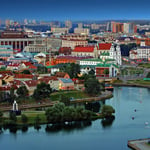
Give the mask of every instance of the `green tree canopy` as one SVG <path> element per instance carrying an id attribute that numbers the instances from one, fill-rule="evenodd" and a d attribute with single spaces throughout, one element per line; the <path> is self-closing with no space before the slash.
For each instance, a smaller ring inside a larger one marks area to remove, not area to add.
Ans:
<path id="1" fill-rule="evenodd" d="M 37 72 L 43 74 L 48 72 L 48 69 L 44 66 L 38 66 L 37 68 Z"/>
<path id="2" fill-rule="evenodd" d="M 86 93 L 91 94 L 89 95 L 94 95 L 99 93 L 100 91 L 100 85 L 99 81 L 95 78 L 91 78 L 91 77 L 87 79 L 86 80 L 84 84 Z"/>
<path id="3" fill-rule="evenodd" d="M 1 110 L 0 111 L 0 123 L 2 120 L 3 114 Z"/>
<path id="4" fill-rule="evenodd" d="M 28 121 L 28 117 L 24 114 L 22 114 L 21 117 L 21 119 L 23 123 L 27 123 Z"/>
<path id="5" fill-rule="evenodd" d="M 104 105 L 101 110 L 101 112 L 104 117 L 105 118 L 106 117 L 108 117 L 112 116 L 113 113 L 115 113 L 115 110 L 112 106 L 108 105 Z"/>
<path id="6" fill-rule="evenodd" d="M 20 73 L 25 74 L 30 74 L 32 73 L 28 70 L 24 70 Z"/>
<path id="7" fill-rule="evenodd" d="M 92 112 L 84 109 L 83 107 L 79 107 L 75 108 L 74 107 L 66 106 L 62 103 L 59 103 L 50 108 L 46 110 L 45 115 L 46 113 L 47 120 L 48 122 L 53 123 L 59 122 L 72 121 L 86 120 L 90 120 L 92 115 Z"/>
<path id="8" fill-rule="evenodd" d="M 49 84 L 47 84 L 43 82 L 39 84 L 38 84 L 36 89 L 34 90 L 33 97 L 38 100 L 43 100 L 41 99 L 45 98 L 49 97 L 52 91 L 52 90 Z"/>
<path id="9" fill-rule="evenodd" d="M 60 68 L 60 71 L 67 72 L 69 74 L 70 78 L 76 78 L 77 76 L 80 72 L 80 65 L 78 64 L 73 63 L 69 63 L 64 65 Z"/>
<path id="10" fill-rule="evenodd" d="M 29 91 L 27 90 L 26 86 L 22 86 L 18 88 L 16 94 L 17 92 L 18 97 L 20 98 L 24 98 L 28 95 Z"/>

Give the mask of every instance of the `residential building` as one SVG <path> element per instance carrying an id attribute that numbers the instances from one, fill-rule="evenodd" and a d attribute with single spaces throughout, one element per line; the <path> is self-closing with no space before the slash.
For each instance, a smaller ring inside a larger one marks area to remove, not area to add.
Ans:
<path id="1" fill-rule="evenodd" d="M 4 59 L 5 60 L 9 59 L 8 58 L 13 56 L 13 47 L 10 45 L 0 45 L 0 58 Z"/>
<path id="2" fill-rule="evenodd" d="M 66 20 L 65 23 L 65 27 L 70 29 L 71 27 L 72 29 L 72 22 L 70 20 Z"/>
<path id="3" fill-rule="evenodd" d="M 130 59 L 141 59 L 150 60 L 150 46 L 146 46 L 144 41 L 140 43 L 142 44 L 141 45 L 135 49 L 130 50 L 129 55 Z"/>
<path id="4" fill-rule="evenodd" d="M 59 90 L 74 90 L 74 82 L 69 78 L 58 78 L 59 82 Z"/>
<path id="5" fill-rule="evenodd" d="M 62 39 L 62 47 L 71 47 L 71 49 L 73 49 L 77 46 L 87 46 L 88 45 L 88 41 L 84 40 L 71 39 L 67 40 L 68 39 Z"/>
<path id="6" fill-rule="evenodd" d="M 62 28 L 56 27 L 52 27 L 51 30 L 51 32 L 56 33 L 65 34 L 69 33 L 69 28 Z"/>
<path id="7" fill-rule="evenodd" d="M 90 29 L 86 28 L 75 28 L 74 31 L 75 34 L 88 35 L 89 35 L 90 31 Z"/>
<path id="8" fill-rule="evenodd" d="M 113 64 L 107 64 L 103 63 L 105 64 L 98 64 L 96 67 L 96 77 L 99 78 L 104 78 L 102 77 L 109 78 L 116 77 L 119 71 L 118 67 L 119 68 L 117 65 Z"/>
<path id="9" fill-rule="evenodd" d="M 95 54 L 96 56 L 95 47 L 93 46 L 83 46 L 85 47 L 81 46 L 76 46 L 72 52 L 72 56 L 76 56 L 85 57 L 87 56 L 96 57 Z"/>

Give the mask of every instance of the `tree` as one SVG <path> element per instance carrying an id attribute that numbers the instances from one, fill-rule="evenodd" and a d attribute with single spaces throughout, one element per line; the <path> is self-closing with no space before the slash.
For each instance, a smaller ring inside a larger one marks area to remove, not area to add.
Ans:
<path id="1" fill-rule="evenodd" d="M 20 73 L 25 74 L 30 74 L 32 73 L 28 70 L 24 70 Z"/>
<path id="2" fill-rule="evenodd" d="M 26 86 L 22 86 L 18 88 L 16 94 L 17 92 L 18 97 L 20 98 L 24 98 L 28 95 L 29 91 L 27 90 Z"/>
<path id="3" fill-rule="evenodd" d="M 43 74 L 48 72 L 48 69 L 44 66 L 38 66 L 37 68 L 37 72 Z"/>
<path id="4" fill-rule="evenodd" d="M 36 116 L 34 122 L 35 120 L 35 125 L 39 125 L 41 120 L 42 119 L 38 116 L 40 115 L 38 115 Z"/>
<path id="5" fill-rule="evenodd" d="M 91 94 L 89 95 L 94 95 L 99 93 L 100 91 L 100 85 L 99 81 L 95 78 L 88 78 L 85 82 L 84 84 L 86 93 Z"/>
<path id="6" fill-rule="evenodd" d="M 105 69 L 103 73 L 106 75 L 110 74 L 109 73 L 109 70 L 107 69 Z"/>
<path id="7" fill-rule="evenodd" d="M 51 95 L 52 90 L 49 84 L 47 84 L 43 82 L 39 84 L 38 84 L 36 89 L 34 90 L 33 97 L 38 100 L 49 97 L 50 93 Z"/>
<path id="8" fill-rule="evenodd" d="M 52 107 L 46 110 L 45 114 L 48 122 L 52 123 L 61 122 L 62 121 L 62 117 L 63 111 L 65 107 L 64 103 L 59 103 L 57 104 L 56 104 Z"/>
<path id="9" fill-rule="evenodd" d="M 1 110 L 0 111 L 0 123 L 2 120 L 3 114 Z"/>
<path id="10" fill-rule="evenodd" d="M 95 73 L 94 69 L 91 69 L 88 74 L 91 75 L 93 75 L 94 77 Z"/>
<path id="11" fill-rule="evenodd" d="M 67 107 L 68 106 L 70 105 L 70 98 L 62 94 L 60 96 L 60 102 L 64 103 Z"/>
<path id="12" fill-rule="evenodd" d="M 9 119 L 15 122 L 17 121 L 17 118 L 15 112 L 10 112 L 9 117 Z"/>
<path id="13" fill-rule="evenodd" d="M 59 69 L 61 70 L 59 71 L 66 72 L 69 74 L 70 78 L 76 78 L 80 72 L 80 65 L 79 64 L 72 63 L 70 64 L 61 65 L 63 66 Z"/>
<path id="14" fill-rule="evenodd" d="M 101 110 L 101 112 L 104 118 L 111 117 L 114 112 L 115 114 L 115 111 L 113 107 L 108 105 L 104 105 Z"/>
<path id="15" fill-rule="evenodd" d="M 21 117 L 21 119 L 23 123 L 27 123 L 28 121 L 28 117 L 24 114 L 22 114 Z"/>
<path id="16" fill-rule="evenodd" d="M 9 101 L 10 103 L 14 101 L 16 97 L 14 88 L 11 88 L 10 91 L 10 97 Z"/>

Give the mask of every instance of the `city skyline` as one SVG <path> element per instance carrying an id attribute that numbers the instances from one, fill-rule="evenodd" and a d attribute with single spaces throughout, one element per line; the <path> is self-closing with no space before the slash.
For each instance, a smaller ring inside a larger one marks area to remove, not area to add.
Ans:
<path id="1" fill-rule="evenodd" d="M 2 0 L 1 2 L 0 19 L 4 20 L 5 19 L 12 19 L 17 20 L 30 19 L 43 20 L 47 21 L 52 20 L 58 20 L 62 21 L 66 20 L 70 20 L 74 21 L 79 20 L 133 20 L 146 19 L 146 20 L 150 19 L 149 15 L 148 14 L 150 13 L 149 6 L 150 2 L 147 0 L 143 0 L 141 4 L 137 1 L 133 0 L 132 1 L 126 0 L 125 2 L 121 2 L 118 0 L 107 0 L 107 4 L 105 0 L 84 0 L 80 1 L 78 0 L 74 1 L 64 0 L 23 0 Z"/>

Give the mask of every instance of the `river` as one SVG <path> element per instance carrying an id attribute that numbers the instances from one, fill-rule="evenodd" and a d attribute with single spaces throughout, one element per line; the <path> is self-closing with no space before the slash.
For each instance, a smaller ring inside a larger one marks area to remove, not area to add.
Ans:
<path id="1" fill-rule="evenodd" d="M 3 150 L 113 150 L 130 150 L 127 146 L 127 141 L 133 139 L 146 138 L 150 137 L 150 94 L 150 90 L 145 88 L 123 87 L 115 87 L 113 93 L 114 97 L 109 100 L 106 100 L 106 104 L 112 105 L 116 109 L 115 115 L 115 119 L 111 125 L 103 127 L 101 120 L 92 121 L 92 124 L 86 126 L 81 128 L 80 127 L 68 130 L 67 129 L 63 129 L 51 132 L 46 132 L 45 129 L 46 125 L 43 125 L 40 130 L 37 130 L 32 127 L 28 129 L 27 133 L 20 130 L 15 133 L 11 133 L 7 130 L 0 134 L 0 149 Z M 148 122 L 149 124 L 145 125 L 145 122 Z"/>

